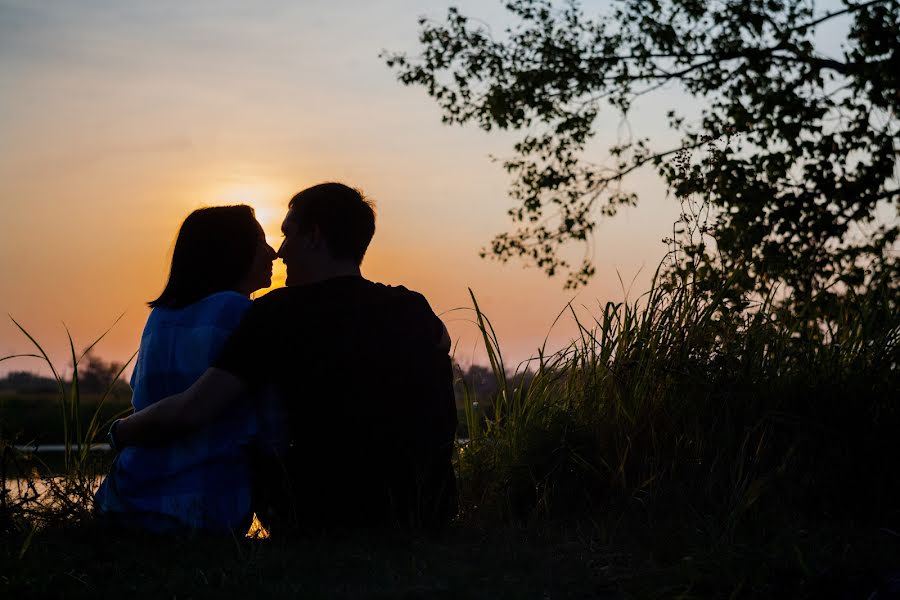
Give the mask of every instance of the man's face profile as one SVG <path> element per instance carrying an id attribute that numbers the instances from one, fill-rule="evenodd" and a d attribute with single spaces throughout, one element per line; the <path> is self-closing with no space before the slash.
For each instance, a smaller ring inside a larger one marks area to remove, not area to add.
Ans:
<path id="1" fill-rule="evenodd" d="M 287 272 L 286 285 L 291 285 L 298 282 L 296 280 L 302 259 L 300 235 L 296 221 L 296 217 L 293 209 L 289 209 L 286 216 L 281 225 L 281 229 L 283 236 L 283 240 L 278 250 L 277 255 L 284 262 Z"/>
<path id="2" fill-rule="evenodd" d="M 276 256 L 282 259 L 287 271 L 286 286 L 303 284 L 307 277 L 326 257 L 326 248 L 316 227 L 309 231 L 301 231 L 295 209 L 290 208 L 281 226 L 283 240 Z"/>

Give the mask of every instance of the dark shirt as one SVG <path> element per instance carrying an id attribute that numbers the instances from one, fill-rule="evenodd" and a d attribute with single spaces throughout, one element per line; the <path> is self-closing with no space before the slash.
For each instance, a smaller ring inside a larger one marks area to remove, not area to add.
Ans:
<path id="1" fill-rule="evenodd" d="M 257 300 L 213 364 L 262 389 L 273 385 L 284 402 L 290 445 L 278 469 L 285 474 L 288 489 L 277 492 L 281 515 L 290 512 L 292 524 L 306 530 L 386 524 L 435 527 L 455 514 L 455 484 L 450 460 L 457 421 L 449 355 L 438 347 L 444 328 L 422 295 L 402 287 L 385 286 L 359 277 L 340 277 L 321 282 L 275 290 Z"/>

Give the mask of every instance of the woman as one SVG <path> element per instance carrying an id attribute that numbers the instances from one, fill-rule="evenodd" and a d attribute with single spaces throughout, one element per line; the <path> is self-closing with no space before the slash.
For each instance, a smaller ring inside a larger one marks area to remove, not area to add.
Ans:
<path id="1" fill-rule="evenodd" d="M 182 224 L 175 244 L 168 281 L 160 297 L 148 303 L 152 309 L 142 335 L 137 361 L 131 380 L 135 412 L 167 396 L 187 389 L 209 366 L 250 305 L 249 294 L 270 285 L 275 251 L 269 246 L 250 206 L 209 207 L 193 211 Z M 251 475 L 247 450 L 257 426 L 256 415 L 248 400 L 214 423 L 165 447 L 124 449 L 117 458 L 110 473 L 94 497 L 98 516 L 111 523 L 163 532 L 187 529 L 220 532 L 246 530 L 251 518 Z"/>

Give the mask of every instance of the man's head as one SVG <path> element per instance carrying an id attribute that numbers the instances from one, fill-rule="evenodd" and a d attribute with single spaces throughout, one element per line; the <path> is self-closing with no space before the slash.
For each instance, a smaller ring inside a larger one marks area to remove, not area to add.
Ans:
<path id="1" fill-rule="evenodd" d="M 284 240 L 278 252 L 288 270 L 287 285 L 296 285 L 344 274 L 353 271 L 357 272 L 375 230 L 375 216 L 373 204 L 357 190 L 339 183 L 324 183 L 302 190 L 291 199 L 288 212 L 282 225 Z"/>

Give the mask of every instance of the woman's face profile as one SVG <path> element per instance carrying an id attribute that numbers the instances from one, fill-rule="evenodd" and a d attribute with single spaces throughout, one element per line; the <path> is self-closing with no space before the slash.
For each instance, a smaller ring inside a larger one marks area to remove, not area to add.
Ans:
<path id="1" fill-rule="evenodd" d="M 272 269 L 272 265 L 276 255 L 275 251 L 266 241 L 262 227 L 257 224 L 259 235 L 253 259 L 248 272 L 245 278 L 250 293 L 257 290 L 266 288 L 271 285 Z"/>

